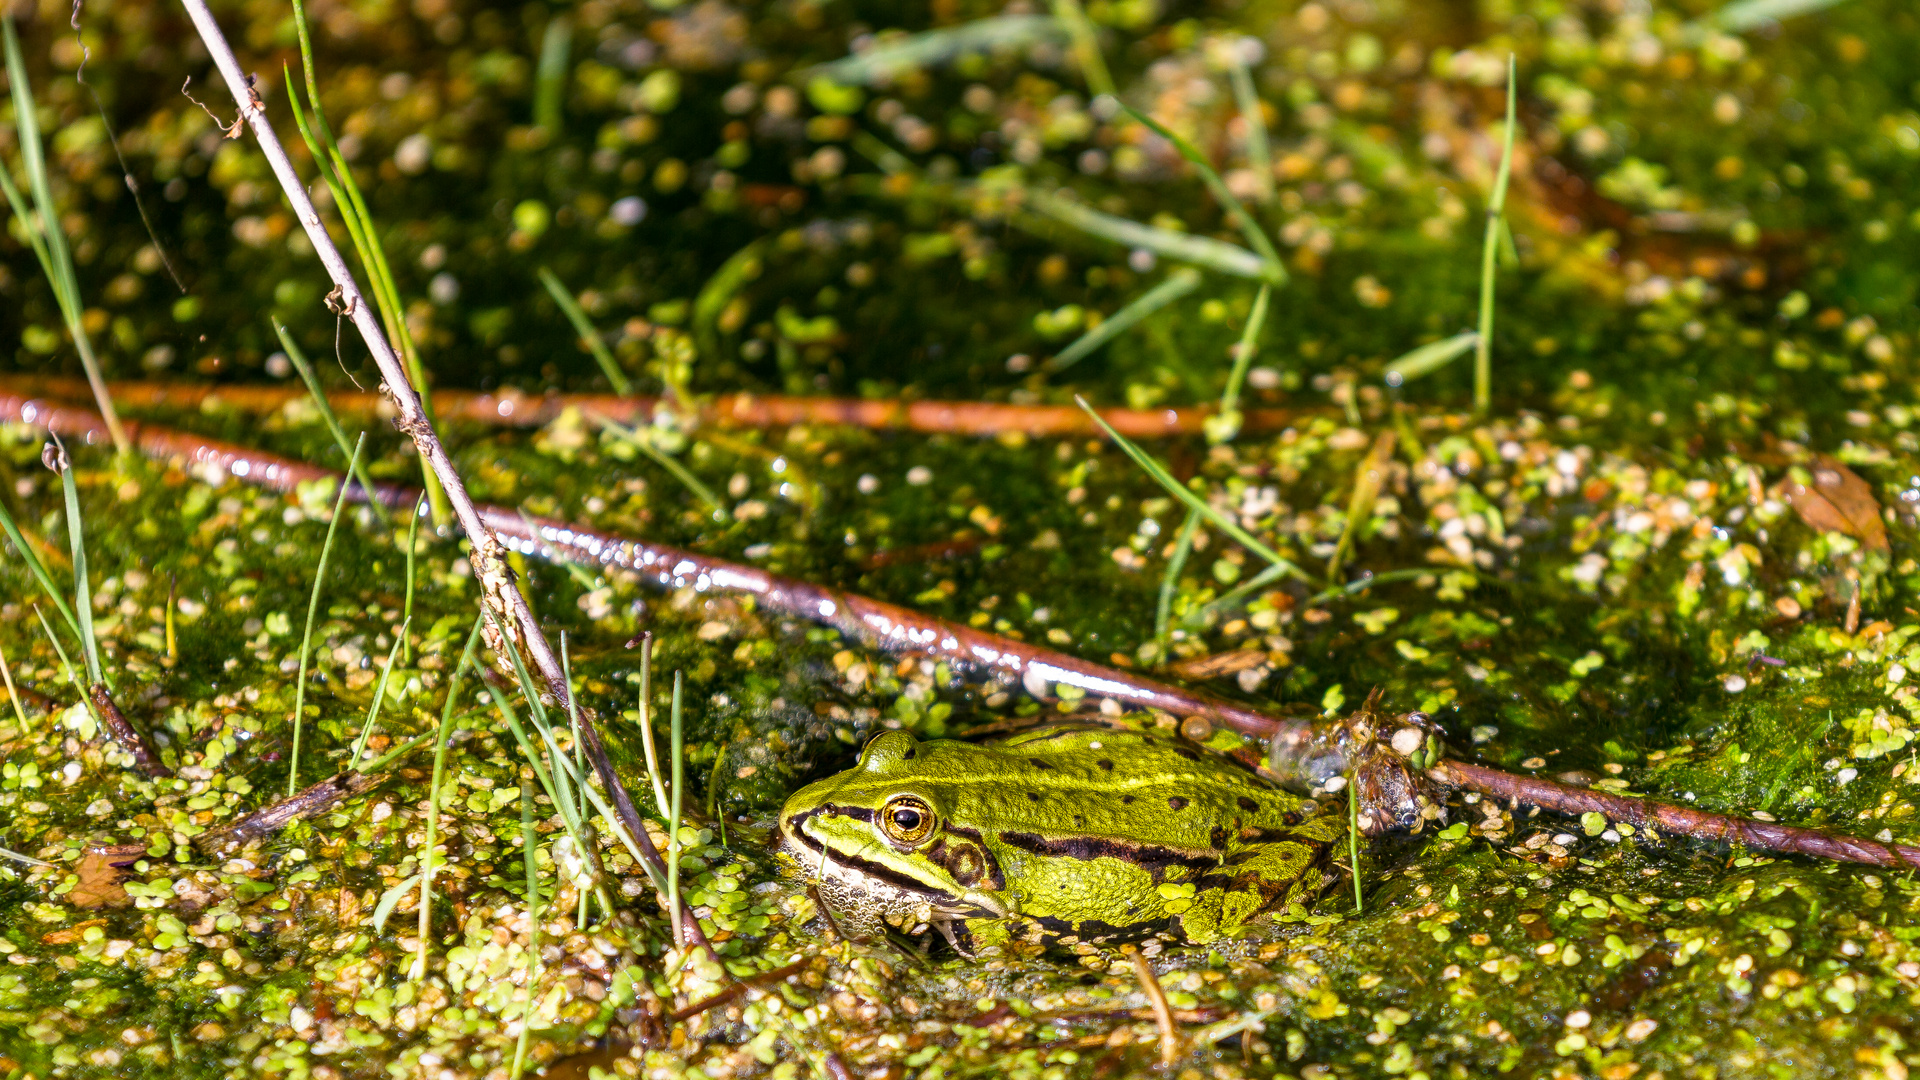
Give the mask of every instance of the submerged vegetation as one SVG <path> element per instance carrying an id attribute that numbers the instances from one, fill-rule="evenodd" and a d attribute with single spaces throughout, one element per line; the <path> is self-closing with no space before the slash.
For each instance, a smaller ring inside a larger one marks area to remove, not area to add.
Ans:
<path id="1" fill-rule="evenodd" d="M 585 0 L 573 6 L 319 1 L 216 9 L 398 354 L 425 388 L 503 394 L 439 426 L 474 499 L 855 593 L 1283 717 L 1341 717 L 1366 701 L 1433 714 L 1458 758 L 1581 787 L 1906 844 L 1920 843 L 1917 287 L 1920 282 L 1920 15 L 1894 0 L 1547 0 L 1025 4 Z M 381 381 L 270 174 L 181 10 L 141 3 L 14 10 L 0 143 L 9 209 L 0 247 L 0 665 L 0 1076 L 1092 1076 L 1326 1076 L 1888 1077 L 1919 1067 L 1920 891 L 1914 873 L 1789 857 L 1458 792 L 1436 828 L 1355 844 L 1356 879 L 1222 947 L 1073 948 L 972 960 L 934 935 L 847 940 L 766 854 L 771 817 L 792 790 L 844 768 L 879 730 L 952 738 L 1058 717 L 1155 728 L 1262 761 L 1244 735 L 1041 673 L 997 675 L 940 640 L 873 642 L 754 594 L 726 575 L 562 563 L 528 542 L 508 561 L 565 667 L 559 681 L 475 617 L 487 587 L 439 489 L 369 505 L 362 492 L 424 475 L 413 445 L 344 395 Z M 934 433 L 858 423 L 862 401 L 991 403 L 993 431 Z M 247 459 L 178 450 L 199 438 L 342 469 L 281 490 Z M 47 442 L 53 400 L 124 413 L 90 439 Z M 1185 436 L 1156 439 L 1074 405 L 1180 413 Z M 741 393 L 819 398 L 798 415 L 711 404 Z M 214 386 L 190 408 L 160 404 L 151 381 Z M 247 386 L 311 387 L 256 409 Z M 508 427 L 548 392 L 550 420 Z"/>

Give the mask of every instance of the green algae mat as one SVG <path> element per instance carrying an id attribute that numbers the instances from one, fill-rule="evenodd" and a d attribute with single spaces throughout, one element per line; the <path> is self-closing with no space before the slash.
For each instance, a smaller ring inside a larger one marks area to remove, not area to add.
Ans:
<path id="1" fill-rule="evenodd" d="M 1920 346 L 1920 11 L 1897 0 L 1107 0 L 476 3 L 222 3 L 214 10 L 356 273 L 439 395 L 443 438 L 477 500 L 839 589 L 1280 717 L 1339 719 L 1366 702 L 1432 715 L 1455 758 L 1581 788 L 1877 840 L 1920 844 L 1920 419 L 1909 388 Z M 958 739 L 1052 719 L 1130 726 L 1262 760 L 1259 744 L 1068 681 L 994 676 L 934 639 L 875 643 L 706 575 L 695 579 L 514 555 L 517 585 L 566 654 L 572 680 L 712 952 L 676 938 L 654 881 L 581 765 L 566 711 L 524 696 L 492 649 L 463 665 L 482 590 L 461 539 L 427 510 L 376 515 L 323 475 L 282 490 L 177 448 L 213 439 L 341 470 L 356 437 L 372 481 L 419 484 L 419 456 L 357 393 L 380 382 L 253 139 L 225 137 L 235 112 L 182 8 L 16 3 L 20 47 L 0 110 L 0 161 L 16 189 L 0 241 L 0 503 L 12 525 L 0 552 L 0 1077 L 1328 1077 L 1903 1078 L 1920 1063 L 1920 882 L 1913 872 L 1790 856 L 1458 791 L 1427 827 L 1326 852 L 1323 891 L 1210 945 L 1061 943 L 972 953 L 912 919 L 863 934 L 772 857 L 777 813 L 792 792 L 850 767 L 880 731 Z M 98 355 L 122 415 L 176 439 L 174 453 L 116 455 L 103 435 L 46 454 L 45 397 L 91 408 L 80 350 Z M 1178 496 L 1084 417 L 1074 399 L 1118 410 Z M 291 790 L 309 812 L 215 845 Z M 295 371 L 298 358 L 334 398 L 345 447 Z"/>

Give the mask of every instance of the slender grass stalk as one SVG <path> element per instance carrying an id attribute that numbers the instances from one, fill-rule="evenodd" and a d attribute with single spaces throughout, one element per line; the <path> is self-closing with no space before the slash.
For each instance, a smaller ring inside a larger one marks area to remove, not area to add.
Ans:
<path id="1" fill-rule="evenodd" d="M 763 269 L 763 241 L 755 240 L 747 244 L 730 256 L 704 283 L 694 299 L 690 320 L 692 333 L 699 353 L 713 361 L 721 360 L 718 319 L 742 287 L 759 276 Z M 684 388 L 676 384 L 681 380 L 669 379 L 665 389 L 676 408 L 686 409 Z"/>
<path id="2" fill-rule="evenodd" d="M 670 836 L 667 854 L 668 910 L 676 947 L 684 948 L 686 944 L 680 909 L 680 886 L 679 875 L 684 784 L 684 736 L 682 724 L 682 673 L 675 671 L 670 718 L 670 744 L 672 755 L 671 815 L 669 819 Z"/>
<path id="3" fill-rule="evenodd" d="M 12 678 L 10 664 L 2 648 L 0 648 L 0 678 L 3 678 L 13 710 L 20 725 L 21 733 L 26 732 L 27 720 L 19 693 Z"/>
<path id="4" fill-rule="evenodd" d="M 92 615 L 91 593 L 84 538 L 84 520 L 80 509 L 77 488 L 70 459 L 56 435 L 51 446 L 52 453 L 44 459 L 54 467 L 61 479 L 74 578 L 74 609 L 78 620 L 84 661 L 91 684 L 111 684 L 102 669 Z"/>
<path id="5" fill-rule="evenodd" d="M 177 590 L 177 576 L 170 573 L 168 598 L 165 613 L 165 644 L 167 659 L 177 662 L 178 656 L 176 628 Z"/>
<path id="6" fill-rule="evenodd" d="M 1207 237 L 1158 228 L 1106 213 L 1047 192 L 1031 188 L 1024 195 L 1026 204 L 1037 212 L 1089 235 L 1134 248 L 1141 248 L 1160 256 L 1238 277 L 1284 283 L 1284 272 L 1261 256 L 1244 248 Z"/>
<path id="7" fill-rule="evenodd" d="M 887 41 L 863 52 L 812 68 L 805 73 L 808 78 L 823 77 L 841 85 L 871 85 L 917 69 L 931 67 L 970 53 L 989 53 L 1049 42 L 1072 41 L 1072 31 L 1056 17 L 1035 14 L 990 16 L 953 26 L 928 30 Z"/>
<path id="8" fill-rule="evenodd" d="M 4 530 L 42 590 L 55 606 L 77 642 L 85 640 L 77 615 L 62 590 L 57 588 L 49 571 L 36 550 L 29 543 L 4 503 L 0 500 L 0 530 Z"/>
<path id="9" fill-rule="evenodd" d="M 1467 331 L 1416 347 L 1392 362 L 1383 375 L 1387 386 L 1396 388 L 1439 369 L 1476 347 L 1481 339 L 1476 331 Z"/>
<path id="10" fill-rule="evenodd" d="M 1483 415 L 1490 409 L 1491 379 L 1491 345 L 1494 322 L 1495 275 L 1499 238 L 1504 217 L 1504 208 L 1510 180 L 1517 94 L 1517 59 L 1510 53 L 1508 70 L 1506 120 L 1502 154 L 1487 211 L 1487 227 L 1483 246 L 1478 331 L 1475 347 L 1475 383 L 1474 400 L 1476 413 Z"/>
<path id="11" fill-rule="evenodd" d="M 406 542 L 406 577 L 403 607 L 403 622 L 410 623 L 412 619 L 416 584 L 416 562 L 418 526 L 426 496 L 423 492 L 414 505 L 410 514 Z M 404 666 L 412 666 L 413 650 L 409 636 L 406 640 L 401 659 Z"/>
<path id="12" fill-rule="evenodd" d="M 430 782 L 417 928 L 419 949 L 410 979 L 423 979 L 428 969 L 428 951 L 431 932 L 431 893 L 440 806 L 445 780 L 447 750 L 462 677 L 474 662 L 477 646 L 481 639 L 486 616 L 483 611 L 476 619 L 461 657 L 449 681 L 447 696 L 437 730 L 434 763 Z"/>
<path id="13" fill-rule="evenodd" d="M 311 641 L 336 531 L 344 510 L 349 485 L 342 480 L 317 564 L 301 643 L 299 659 L 287 795 L 291 796 L 298 791 L 299 756 L 303 731 L 304 701 L 311 651 Z M 355 445 L 349 460 L 349 473 L 353 472 L 358 464 L 365 439 L 364 432 Z"/>
<path id="14" fill-rule="evenodd" d="M 587 347 L 618 396 L 629 396 L 633 390 L 631 381 L 622 370 L 581 306 L 560 280 L 549 268 L 543 266 L 537 269 L 541 282 L 572 325 L 582 342 Z"/>
<path id="15" fill-rule="evenodd" d="M 652 727 L 652 704 L 650 694 L 650 673 L 653 636 L 650 631 L 642 634 L 641 675 L 638 712 L 642 735 L 643 750 L 658 812 L 662 819 L 671 819 L 671 808 L 659 765 Z"/>
<path id="16" fill-rule="evenodd" d="M 18 861 L 24 864 L 46 869 L 56 869 L 56 864 L 48 862 L 7 849 L 0 847 L 0 856 Z"/>
<path id="17" fill-rule="evenodd" d="M 573 28 L 571 19 L 564 13 L 551 18 L 546 25 L 537 66 L 533 115 L 534 126 L 556 136 L 561 128 Z"/>
<path id="18" fill-rule="evenodd" d="M 1122 109 L 1172 144 L 1181 155 L 1199 171 L 1205 184 L 1240 229 L 1251 247 L 1268 264 L 1269 272 L 1265 276 L 1275 284 L 1285 284 L 1286 274 L 1279 256 L 1265 232 L 1196 147 L 1146 114 L 1123 103 Z"/>
<path id="19" fill-rule="evenodd" d="M 1364 910 L 1364 902 L 1360 871 L 1358 810 L 1357 812 L 1358 793 L 1354 775 L 1350 775 L 1347 787 L 1347 800 L 1349 816 L 1349 858 L 1354 887 L 1355 913 L 1360 915 Z"/>
<path id="20" fill-rule="evenodd" d="M 1285 573 L 1310 582 L 1315 580 L 1298 566 L 1251 535 L 1229 516 L 1207 503 L 1182 484 L 1159 462 L 1114 429 L 1077 394 L 1074 400 L 1129 457 L 1166 490 L 1242 545 Z"/>
<path id="21" fill-rule="evenodd" d="M 1727 33 L 1740 33 L 1756 29 L 1771 22 L 1775 22 L 1836 6 L 1846 0 L 1736 0 L 1725 4 L 1699 22 Z"/>
<path id="22" fill-rule="evenodd" d="M 1165 280 L 1137 297 L 1069 345 L 1045 364 L 1046 370 L 1057 373 L 1066 369 L 1158 311 L 1194 291 L 1201 284 L 1202 276 L 1196 271 L 1186 268 L 1179 268 L 1170 273 Z"/>
<path id="23" fill-rule="evenodd" d="M 1247 373 L 1258 350 L 1258 340 L 1268 313 L 1272 286 L 1264 283 L 1256 297 L 1246 325 L 1235 349 L 1234 361 L 1222 396 L 1219 413 L 1206 424 L 1209 442 L 1222 443 L 1230 441 L 1238 434 L 1243 418 L 1238 406 Z"/>
<path id="24" fill-rule="evenodd" d="M 534 793 L 531 783 L 524 775 L 521 779 L 521 821 L 527 893 L 528 931 L 528 959 L 527 999 L 510 1071 L 511 1080 L 519 1080 L 523 1069 L 537 999 L 537 982 L 541 967 L 540 946 L 540 902 L 537 857 L 538 835 L 534 827 L 533 810 Z"/>
<path id="25" fill-rule="evenodd" d="M 1379 585 L 1400 581 L 1417 579 L 1435 573 L 1430 569 L 1404 569 L 1379 573 L 1342 585 L 1331 587 L 1307 599 L 1301 607 L 1312 607 L 1359 593 Z"/>
<path id="26" fill-rule="evenodd" d="M 1357 465 L 1344 525 L 1335 550 L 1329 560 L 1326 575 L 1329 583 L 1336 580 L 1340 567 L 1351 550 L 1362 518 L 1370 513 L 1378 497 L 1386 469 L 1391 460 L 1392 450 L 1396 437 L 1392 431 L 1384 431 L 1377 437 L 1370 451 Z"/>
<path id="27" fill-rule="evenodd" d="M 569 642 L 567 632 L 561 631 L 559 644 L 561 664 L 569 689 L 567 704 L 569 713 L 574 773 L 580 780 L 581 788 L 576 810 L 583 822 L 590 819 L 591 810 L 583 788 L 589 782 L 584 752 L 582 724 L 578 706 L 577 693 L 571 675 Z M 576 916 L 576 928 L 584 930 L 587 921 L 589 890 L 580 887 L 578 910 Z"/>
<path id="28" fill-rule="evenodd" d="M 352 448 L 310 361 L 286 328 L 278 319 L 271 319 L 271 323 L 288 358 L 300 375 L 343 457 L 350 457 Z M 391 530 L 394 526 L 386 506 L 373 494 L 376 490 L 362 463 L 351 472 L 368 496 L 368 504 L 386 529 Z"/>
<path id="29" fill-rule="evenodd" d="M 406 374 L 419 397 L 421 409 L 430 425 L 434 423 L 430 384 L 408 325 L 392 272 L 364 198 L 327 121 L 320 100 L 311 41 L 302 0 L 292 0 L 308 101 L 312 110 L 311 126 L 289 71 L 285 72 L 289 103 L 297 125 L 336 206 L 365 271 L 388 338 L 397 343 Z M 431 503 L 436 528 L 449 524 L 452 514 L 443 486 L 422 457 L 423 486 Z"/>
<path id="30" fill-rule="evenodd" d="M 591 418 L 619 441 L 632 447 L 665 469 L 708 506 L 715 520 L 722 523 L 730 519 L 725 504 L 714 491 L 697 478 L 679 461 L 655 446 L 648 430 L 626 427 L 611 419 L 596 415 Z"/>
<path id="31" fill-rule="evenodd" d="M 1227 69 L 1236 104 L 1246 128 L 1246 147 L 1249 169 L 1254 174 L 1258 190 L 1258 199 L 1263 204 L 1271 202 L 1275 193 L 1269 138 L 1264 117 L 1264 109 L 1256 91 L 1250 71 L 1237 43 L 1226 49 Z"/>
<path id="32" fill-rule="evenodd" d="M 1078 0 L 1051 0 L 1051 5 L 1056 19 L 1067 29 L 1072 40 L 1076 62 L 1092 96 L 1113 96 L 1116 92 L 1115 85 L 1101 53 L 1096 31 Z"/>
<path id="33" fill-rule="evenodd" d="M 1172 603 L 1177 591 L 1179 578 L 1191 553 L 1194 536 L 1200 520 L 1200 512 L 1190 509 L 1177 536 L 1174 551 L 1169 560 L 1159 589 L 1155 621 L 1154 640 L 1160 644 L 1163 651 L 1168 638 Z"/>
<path id="34" fill-rule="evenodd" d="M 349 764 L 358 763 L 374 728 L 386 697 L 390 679 L 403 647 L 410 623 L 403 622 L 398 632 L 375 688 L 375 693 L 359 735 L 348 758 Z"/>
<path id="35" fill-rule="evenodd" d="M 71 684 L 90 713 L 97 715 L 88 693 L 63 646 L 62 647 L 53 633 L 51 625 L 37 603 L 31 605 Z"/>
<path id="36" fill-rule="evenodd" d="M 15 123 L 22 159 L 37 214 L 30 216 L 10 176 L 5 178 L 5 194 L 14 213 L 20 217 L 30 237 L 36 232 L 34 225 L 37 216 L 38 237 L 33 246 L 45 272 L 84 369 L 102 417 L 117 451 L 123 456 L 132 453 L 132 444 L 115 408 L 83 322 L 83 307 L 71 251 L 59 222 L 38 125 L 37 111 L 12 17 L 0 18 L 0 29 L 3 33 L 10 90 L 15 106 Z"/>
<path id="37" fill-rule="evenodd" d="M 1183 626 L 1190 627 L 1204 626 L 1208 618 L 1214 613 L 1231 607 L 1255 592 L 1287 575 L 1282 567 L 1268 566 L 1255 575 L 1220 596 L 1182 617 L 1181 622 Z"/>

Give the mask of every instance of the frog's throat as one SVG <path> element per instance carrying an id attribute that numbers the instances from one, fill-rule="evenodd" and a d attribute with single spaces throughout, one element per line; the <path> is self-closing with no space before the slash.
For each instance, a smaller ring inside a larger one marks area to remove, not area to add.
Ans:
<path id="1" fill-rule="evenodd" d="M 967 888 L 941 889 L 882 862 L 851 852 L 832 849 L 806 831 L 807 820 L 830 809 L 847 815 L 850 808 L 821 806 L 782 817 L 779 832 L 781 851 L 799 866 L 806 880 L 836 894 L 865 896 L 866 902 L 905 909 L 924 906 L 947 918 L 1001 918 L 1013 913 L 1004 901 L 990 892 Z M 884 850 L 877 840 L 873 847 Z"/>

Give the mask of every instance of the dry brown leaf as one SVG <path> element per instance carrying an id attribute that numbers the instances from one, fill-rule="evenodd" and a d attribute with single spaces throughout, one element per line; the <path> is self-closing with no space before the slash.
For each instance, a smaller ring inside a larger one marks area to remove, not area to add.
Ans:
<path id="1" fill-rule="evenodd" d="M 92 852 L 82 857 L 74 868 L 80 880 L 65 898 L 68 903 L 83 909 L 128 906 L 131 900 L 120 883 L 124 872 L 112 862 L 125 857 L 98 852 Z"/>
<path id="2" fill-rule="evenodd" d="M 1840 532 L 1859 540 L 1867 549 L 1884 553 L 1890 549 L 1880 507 L 1867 481 L 1835 459 L 1823 456 L 1815 460 L 1811 470 L 1811 485 L 1789 480 L 1786 486 L 1786 495 L 1797 514 L 1810 526 L 1818 530 Z"/>
<path id="3" fill-rule="evenodd" d="M 1267 661 L 1267 653 L 1256 650 L 1235 650 L 1182 661 L 1172 665 L 1172 671 L 1184 678 L 1199 680 L 1232 674 L 1259 666 Z"/>
<path id="4" fill-rule="evenodd" d="M 82 940 L 85 931 L 92 927 L 105 925 L 105 919 L 91 919 L 60 930 L 53 931 L 43 935 L 40 940 L 44 945 L 62 945 L 75 944 Z"/>

